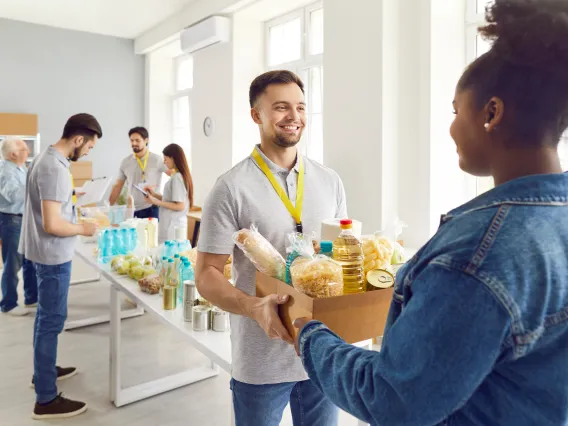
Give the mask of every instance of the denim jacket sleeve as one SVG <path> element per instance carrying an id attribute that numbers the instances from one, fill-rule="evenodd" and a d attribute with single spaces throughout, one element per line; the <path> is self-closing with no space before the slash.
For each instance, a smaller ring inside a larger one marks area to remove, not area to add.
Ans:
<path id="1" fill-rule="evenodd" d="M 490 372 L 505 348 L 510 329 L 510 320 L 506 311 L 483 284 L 470 275 L 436 265 L 428 265 L 412 283 L 412 295 L 401 313 L 385 336 L 381 352 L 374 352 L 348 345 L 322 324 L 312 320 L 300 333 L 300 353 L 305 368 L 311 380 L 340 408 L 373 425 L 414 426 L 439 423 L 463 405 Z"/>

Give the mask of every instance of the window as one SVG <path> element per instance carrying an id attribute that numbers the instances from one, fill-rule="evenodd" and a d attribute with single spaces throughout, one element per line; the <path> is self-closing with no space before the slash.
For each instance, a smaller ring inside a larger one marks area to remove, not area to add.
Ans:
<path id="1" fill-rule="evenodd" d="M 299 146 L 300 150 L 303 154 L 319 162 L 323 162 L 323 54 L 324 50 L 323 31 L 324 19 L 322 2 L 318 2 L 309 6 L 273 20 L 266 23 L 267 68 L 270 70 L 285 69 L 292 71 L 299 75 L 305 85 L 307 108 L 307 126 Z"/>
<path id="2" fill-rule="evenodd" d="M 172 142 L 181 146 L 184 150 L 190 167 L 192 158 L 191 151 L 191 96 L 193 85 L 193 58 L 187 54 L 174 59 L 174 78 L 172 102 L 172 125 L 173 129 L 172 134 L 173 138 Z"/>
<path id="3" fill-rule="evenodd" d="M 467 62 L 470 63 L 480 56 L 487 52 L 491 47 L 490 43 L 479 36 L 477 32 L 478 27 L 485 24 L 485 13 L 486 7 L 492 4 L 495 0 L 467 0 L 467 14 L 466 18 Z M 563 170 L 568 170 L 568 132 L 560 141 L 558 150 Z M 476 196 L 493 188 L 493 179 L 490 177 L 476 178 Z"/>

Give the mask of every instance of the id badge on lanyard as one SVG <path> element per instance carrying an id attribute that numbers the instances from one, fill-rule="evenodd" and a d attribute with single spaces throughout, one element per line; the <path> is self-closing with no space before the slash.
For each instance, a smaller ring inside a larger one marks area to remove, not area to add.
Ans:
<path id="1" fill-rule="evenodd" d="M 298 153 L 298 162 L 299 168 L 297 186 L 297 190 L 296 205 L 294 206 L 285 191 L 280 185 L 256 148 L 252 151 L 252 156 L 255 160 L 271 184 L 286 208 L 294 219 L 296 223 L 296 231 L 303 234 L 302 215 L 304 188 L 304 165 L 301 157 Z"/>
<path id="2" fill-rule="evenodd" d="M 142 172 L 142 179 L 140 183 L 142 187 L 147 184 L 146 178 L 146 174 L 145 170 L 146 168 L 149 155 L 149 150 L 144 157 L 144 162 L 142 163 L 138 157 L 134 154 L 134 156 Z"/>

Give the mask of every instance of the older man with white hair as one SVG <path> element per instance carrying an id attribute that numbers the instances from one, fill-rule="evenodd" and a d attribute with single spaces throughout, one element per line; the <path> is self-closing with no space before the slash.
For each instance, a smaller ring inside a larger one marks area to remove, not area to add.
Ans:
<path id="1" fill-rule="evenodd" d="M 0 311 L 13 316 L 23 316 L 29 313 L 29 308 L 37 306 L 38 296 L 37 281 L 34 264 L 24 258 L 18 251 L 24 206 L 27 170 L 25 164 L 29 154 L 29 149 L 26 143 L 18 139 L 8 139 L 2 143 L 1 151 L 3 159 L 0 163 L 0 238 L 2 242 L 2 255 L 4 266 L 1 281 L 2 300 L 0 302 Z M 24 299 L 25 307 L 18 306 L 18 295 L 17 291 L 18 273 L 23 265 L 24 291 Z"/>

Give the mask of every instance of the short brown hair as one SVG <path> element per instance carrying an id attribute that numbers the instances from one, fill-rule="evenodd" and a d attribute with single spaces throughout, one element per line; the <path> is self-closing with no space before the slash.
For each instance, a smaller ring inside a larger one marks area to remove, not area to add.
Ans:
<path id="1" fill-rule="evenodd" d="M 103 133 L 100 125 L 94 116 L 86 113 L 80 113 L 69 118 L 65 125 L 63 132 L 62 139 L 69 139 L 76 136 L 83 136 L 85 139 L 90 140 L 96 136 L 101 139 Z"/>
<path id="2" fill-rule="evenodd" d="M 251 108 L 255 106 L 258 99 L 265 91 L 268 86 L 275 84 L 296 84 L 302 91 L 304 94 L 304 85 L 301 79 L 293 72 L 285 70 L 278 70 L 265 73 L 255 78 L 250 87 L 249 94 L 249 100 Z"/>

